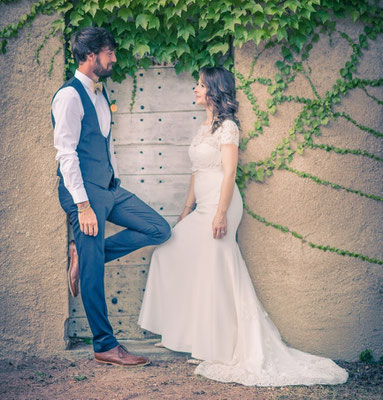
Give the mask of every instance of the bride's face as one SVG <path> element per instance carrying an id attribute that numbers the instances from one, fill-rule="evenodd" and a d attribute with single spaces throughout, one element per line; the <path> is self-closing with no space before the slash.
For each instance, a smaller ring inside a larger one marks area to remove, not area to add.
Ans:
<path id="1" fill-rule="evenodd" d="M 195 97 L 196 95 L 196 104 L 206 107 L 208 104 L 206 93 L 207 93 L 207 88 L 200 77 L 197 85 L 194 89 Z"/>

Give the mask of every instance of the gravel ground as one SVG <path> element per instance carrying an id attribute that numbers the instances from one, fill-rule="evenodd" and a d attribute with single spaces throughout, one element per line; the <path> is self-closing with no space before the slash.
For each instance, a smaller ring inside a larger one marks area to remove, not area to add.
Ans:
<path id="1" fill-rule="evenodd" d="M 374 364 L 338 362 L 350 372 L 350 378 L 347 384 L 332 386 L 318 385 L 309 387 L 303 386 L 296 386 L 273 388 L 245 387 L 241 385 L 218 383 L 193 374 L 195 366 L 185 363 L 187 355 L 172 353 L 163 349 L 151 350 L 152 364 L 144 367 L 126 368 L 98 364 L 93 361 L 90 347 L 81 348 L 71 353 L 66 351 L 66 356 L 49 359 L 33 359 L 16 365 L 5 361 L 0 363 L 0 400 L 118 400 L 141 399 L 159 399 L 186 400 L 191 399 L 248 400 L 304 400 L 308 399 L 333 400 L 337 399 L 360 400 L 383 400 L 383 365 Z"/>

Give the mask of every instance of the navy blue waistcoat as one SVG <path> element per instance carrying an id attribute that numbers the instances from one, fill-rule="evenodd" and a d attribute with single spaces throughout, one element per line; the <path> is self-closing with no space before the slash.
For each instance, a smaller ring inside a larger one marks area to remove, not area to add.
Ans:
<path id="1" fill-rule="evenodd" d="M 111 182 L 114 173 L 111 161 L 110 150 L 110 130 L 107 138 L 104 137 L 101 131 L 96 110 L 90 98 L 81 82 L 77 78 L 73 77 L 64 84 L 60 89 L 70 86 L 74 88 L 80 96 L 84 111 L 84 115 L 81 124 L 81 132 L 79 142 L 76 149 L 78 156 L 83 181 L 92 183 L 100 186 L 104 188 L 108 188 Z M 103 94 L 110 106 L 110 104 L 104 87 Z M 57 175 L 63 179 L 58 165 Z M 52 113 L 52 119 L 53 127 L 55 127 L 55 121 Z"/>

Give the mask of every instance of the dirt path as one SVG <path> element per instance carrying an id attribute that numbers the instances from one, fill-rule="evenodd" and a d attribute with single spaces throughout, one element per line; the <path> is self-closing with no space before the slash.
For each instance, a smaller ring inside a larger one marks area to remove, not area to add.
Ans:
<path id="1" fill-rule="evenodd" d="M 352 400 L 383 400 L 383 365 L 370 365 L 363 363 L 340 363 L 342 367 L 347 368 L 350 374 L 349 382 L 345 385 L 331 386 L 320 385 L 309 387 L 302 386 L 275 388 L 246 387 L 236 384 L 226 384 L 215 382 L 193 374 L 195 366 L 185 363 L 185 355 L 170 352 L 164 349 L 154 349 L 150 343 L 152 365 L 134 368 L 124 368 L 98 364 L 93 361 L 90 347 L 83 347 L 69 354 L 71 359 L 57 358 L 47 360 L 37 359 L 15 365 L 5 362 L 0 362 L 0 400 L 105 400 L 156 399 L 187 400 L 191 399 L 228 400 L 304 400 L 308 399 L 333 400 L 343 399 Z M 145 353 L 145 348 L 141 347 L 139 354 Z"/>

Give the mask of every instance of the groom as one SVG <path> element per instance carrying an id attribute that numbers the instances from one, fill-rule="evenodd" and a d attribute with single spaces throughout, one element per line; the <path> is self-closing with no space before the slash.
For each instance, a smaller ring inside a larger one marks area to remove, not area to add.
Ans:
<path id="1" fill-rule="evenodd" d="M 78 279 L 80 279 L 82 299 L 93 337 L 95 360 L 99 362 L 125 366 L 143 365 L 149 362 L 146 358 L 133 355 L 117 342 L 108 319 L 104 288 L 104 263 L 114 260 L 142 247 L 162 243 L 170 237 L 170 228 L 166 221 L 156 212 L 134 195 L 120 186 L 110 134 L 111 122 L 110 103 L 105 89 L 99 79 L 109 77 L 116 59 L 115 53 L 116 43 L 112 35 L 103 28 L 89 27 L 83 29 L 75 34 L 72 41 L 72 52 L 79 65 L 74 76 L 61 87 L 55 95 L 52 102 L 52 118 L 54 129 L 54 145 L 57 150 L 59 184 L 58 191 L 61 206 L 68 215 L 73 228 L 78 255 L 78 265 L 76 250 L 72 245 L 71 252 L 72 257 L 68 276 L 71 292 L 76 296 L 78 292 Z M 126 228 L 115 235 L 105 238 L 105 224 L 106 220 Z"/>

